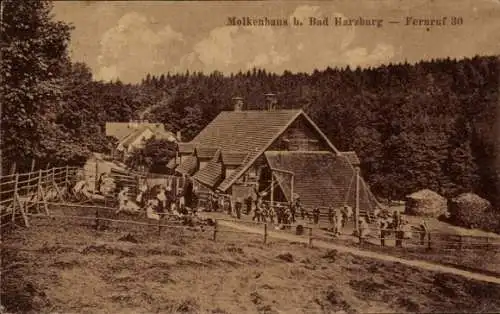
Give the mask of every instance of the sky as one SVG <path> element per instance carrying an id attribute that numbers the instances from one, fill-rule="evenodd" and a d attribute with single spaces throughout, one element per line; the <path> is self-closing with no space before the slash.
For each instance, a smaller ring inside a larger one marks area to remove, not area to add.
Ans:
<path id="1" fill-rule="evenodd" d="M 389 63 L 414 62 L 436 58 L 458 58 L 500 54 L 500 0 L 339 0 L 318 2 L 308 1 L 201 2 L 147 1 L 112 2 L 100 1 L 54 1 L 54 19 L 71 23 L 74 27 L 70 45 L 70 54 L 74 62 L 85 62 L 92 70 L 95 79 L 105 81 L 119 79 L 126 83 L 138 83 L 148 73 L 157 75 L 168 73 L 201 71 L 207 73 L 218 71 L 226 74 L 249 70 L 255 67 L 278 73 L 288 70 L 294 72 L 310 72 L 328 67 L 371 67 Z M 226 25 L 230 17 L 245 18 L 287 19 L 289 26 L 242 26 Z M 382 26 L 335 26 L 333 22 L 335 17 L 345 19 L 382 19 Z M 445 26 L 406 25 L 407 17 L 415 19 L 446 19 Z M 309 26 L 309 17 L 328 18 L 329 26 Z M 451 25 L 452 17 L 462 18 L 462 25 Z M 302 22 L 302 26 L 291 25 L 293 18 Z"/>

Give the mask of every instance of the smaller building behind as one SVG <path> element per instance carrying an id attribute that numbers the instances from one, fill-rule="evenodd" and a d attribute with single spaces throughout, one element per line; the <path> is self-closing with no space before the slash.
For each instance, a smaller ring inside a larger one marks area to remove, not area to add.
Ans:
<path id="1" fill-rule="evenodd" d="M 178 142 L 175 134 L 166 130 L 162 123 L 153 123 L 143 120 L 134 120 L 136 121 L 124 122 L 106 122 L 106 136 L 111 136 L 118 140 L 118 144 L 114 148 L 112 154 L 114 158 L 121 160 L 125 160 L 134 150 L 142 148 L 146 140 L 154 137 L 158 139 L 165 139 L 172 142 Z"/>

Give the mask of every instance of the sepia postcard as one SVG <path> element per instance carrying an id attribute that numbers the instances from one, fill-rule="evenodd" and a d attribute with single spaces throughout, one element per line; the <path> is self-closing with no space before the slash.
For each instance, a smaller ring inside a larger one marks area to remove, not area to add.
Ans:
<path id="1" fill-rule="evenodd" d="M 0 313 L 467 313 L 500 313 L 500 24 L 500 0 L 187 1 L 30 1 L 4 0 L 0 2 Z"/>

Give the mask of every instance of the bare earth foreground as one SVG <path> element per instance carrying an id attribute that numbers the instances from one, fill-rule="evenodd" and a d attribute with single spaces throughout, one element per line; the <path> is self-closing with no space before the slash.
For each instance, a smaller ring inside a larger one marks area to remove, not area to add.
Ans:
<path id="1" fill-rule="evenodd" d="M 1 296 L 3 305 L 9 312 L 136 313 L 152 312 L 239 313 L 319 313 L 344 312 L 348 313 L 431 312 L 500 312 L 500 285 L 466 279 L 460 276 L 423 270 L 396 263 L 375 260 L 327 249 L 307 248 L 304 244 L 271 239 L 269 244 L 262 244 L 262 236 L 233 232 L 220 232 L 217 242 L 211 241 L 212 233 L 198 228 L 164 230 L 159 238 L 156 228 L 131 227 L 111 228 L 105 231 L 96 231 L 83 224 L 70 223 L 60 220 L 33 220 L 34 227 L 22 229 L 4 235 L 2 253 Z"/>

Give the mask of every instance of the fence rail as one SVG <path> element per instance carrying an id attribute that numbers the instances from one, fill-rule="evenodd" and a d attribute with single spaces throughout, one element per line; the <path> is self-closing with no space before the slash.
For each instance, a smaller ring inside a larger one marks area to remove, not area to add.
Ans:
<path id="1" fill-rule="evenodd" d="M 159 237 L 167 235 L 166 231 L 171 229 L 193 231 L 193 227 L 202 232 L 198 236 L 205 237 L 209 236 L 214 241 L 218 242 L 227 240 L 232 241 L 236 239 L 254 239 L 258 239 L 264 244 L 269 244 L 270 232 L 293 232 L 302 238 L 303 243 L 309 247 L 314 247 L 317 241 L 339 243 L 317 226 L 302 226 L 302 232 L 298 232 L 296 224 L 280 225 L 280 231 L 273 230 L 273 224 L 266 222 L 243 221 L 238 219 L 229 218 L 214 218 L 210 224 L 206 219 L 202 225 L 185 224 L 179 216 L 164 212 L 159 220 L 146 219 L 145 221 L 132 217 L 125 219 L 113 215 L 117 208 L 102 206 L 76 204 L 72 203 L 42 202 L 48 207 L 50 214 L 44 213 L 28 213 L 25 218 L 31 221 L 33 225 L 37 227 L 36 221 L 48 219 L 48 223 L 52 224 L 55 219 L 67 223 L 82 222 L 77 224 L 82 227 L 94 229 L 97 233 L 104 228 L 112 228 L 111 230 L 119 231 L 124 227 L 126 232 L 146 232 Z M 410 255 L 417 253 L 418 258 L 439 262 L 443 256 L 458 266 L 473 267 L 480 271 L 484 270 L 481 265 L 478 269 L 474 264 L 467 260 L 462 261 L 461 255 L 472 254 L 477 255 L 478 249 L 482 252 L 500 252 L 500 240 L 486 237 L 451 236 L 432 232 L 428 234 L 428 242 L 423 244 L 413 239 L 404 240 L 402 247 L 407 247 L 411 242 L 412 247 L 418 249 L 408 251 Z M 252 231 L 233 229 L 221 222 L 228 222 L 248 224 L 254 227 Z M 359 245 L 363 246 L 370 240 L 379 241 L 381 237 L 373 236 L 369 238 L 359 238 Z M 36 201 L 26 201 L 33 206 L 41 203 Z M 17 224 L 3 224 L 3 216 L 0 228 L 9 225 L 16 226 Z M 394 230 L 388 229 L 382 230 L 394 234 Z M 72 209 L 81 211 L 76 213 L 68 212 Z M 170 220 L 171 217 L 176 217 L 175 221 Z M 445 236 L 449 236 L 449 240 L 444 240 Z M 386 242 L 392 238 L 385 237 Z M 342 244 L 346 245 L 345 241 L 340 240 Z M 145 212 L 141 217 L 146 218 Z M 7 219 L 11 218 L 7 214 Z M 427 250 L 432 247 L 432 251 Z M 372 248 L 364 247 L 371 250 Z"/>
<path id="2" fill-rule="evenodd" d="M 160 213 L 161 219 L 154 223 L 138 221 L 133 219 L 120 219 L 113 217 L 108 217 L 117 209 L 113 207 L 68 203 L 46 202 L 50 208 L 51 214 L 30 214 L 26 215 L 31 219 L 36 218 L 58 218 L 91 221 L 95 227 L 105 222 L 129 225 L 149 226 L 158 228 L 158 233 L 161 234 L 161 228 L 187 228 L 186 226 L 164 223 L 167 218 L 179 218 L 178 216 L 170 213 Z M 440 233 L 415 231 L 414 234 L 421 235 L 425 235 L 425 240 L 412 238 L 408 239 L 402 238 L 400 247 L 411 245 L 427 249 L 431 248 L 439 250 L 475 250 L 479 249 L 500 250 L 500 239 L 496 239 L 487 237 L 475 237 L 459 235 L 448 235 Z M 217 236 L 224 233 L 232 233 L 255 234 L 255 232 L 251 232 L 235 230 L 225 230 L 220 228 L 220 222 L 223 221 L 249 225 L 262 230 L 261 234 L 263 238 L 264 243 L 268 242 L 269 232 L 272 227 L 279 226 L 268 222 L 244 221 L 227 217 L 229 218 L 213 218 L 214 224 L 213 226 L 204 225 L 208 229 L 212 228 L 213 236 L 213 241 L 221 238 Z M 308 245 L 312 247 L 314 240 L 328 241 L 335 240 L 330 236 L 326 235 L 322 229 L 315 226 L 302 226 L 303 232 L 299 234 L 307 237 L 308 241 Z M 367 237 L 358 237 L 360 246 L 371 241 L 398 241 L 396 235 L 397 230 L 391 229 L 373 229 L 373 231 L 381 231 L 386 232 L 386 236 L 374 235 Z M 55 208 L 65 208 L 82 209 L 85 211 L 84 215 L 74 215 L 66 213 L 61 214 L 55 213 Z M 291 231 L 297 233 L 297 225 L 293 224 L 281 224 L 279 230 Z M 36 204 L 36 202 L 28 202 L 32 204 Z M 91 211 L 93 215 L 88 215 Z M 381 246 L 385 246 L 384 242 Z"/>
<path id="3" fill-rule="evenodd" d="M 39 207 L 41 201 L 44 201 L 48 195 L 54 194 L 61 199 L 63 198 L 63 190 L 68 188 L 68 186 L 75 177 L 76 174 L 84 170 L 76 167 L 55 167 L 50 169 L 44 169 L 23 173 L 12 174 L 0 177 L 0 223 L 3 228 L 11 224 L 15 224 L 17 219 L 21 217 L 24 221 L 24 226 L 29 226 L 29 222 L 26 213 L 28 206 L 27 201 L 36 199 Z"/>
<path id="4" fill-rule="evenodd" d="M 188 229 L 193 226 L 168 223 L 164 221 L 169 218 L 174 218 L 179 219 L 179 216 L 169 213 L 159 213 L 162 218 L 152 223 L 153 219 L 147 219 L 148 222 L 133 220 L 135 219 L 127 219 L 109 218 L 116 210 L 116 208 L 103 206 L 89 205 L 85 205 L 69 203 L 45 202 L 50 208 L 50 215 L 44 214 L 26 214 L 31 219 L 52 219 L 56 218 L 63 219 L 80 220 L 93 223 L 90 227 L 97 229 L 104 223 L 114 223 L 126 225 L 131 225 L 151 227 L 157 228 L 157 234 L 161 236 L 163 228 L 176 229 Z M 213 239 L 215 242 L 217 239 L 216 235 L 222 233 L 231 233 L 254 234 L 254 232 L 249 232 L 233 230 L 221 230 L 218 226 L 218 219 L 213 219 L 214 223 L 213 226 L 207 225 L 202 225 L 203 228 L 212 229 Z M 82 209 L 85 211 L 84 215 L 79 215 L 64 213 L 57 213 L 57 207 L 67 209 Z M 266 243 L 268 235 L 267 232 L 267 225 L 259 223 L 255 224 L 260 224 L 263 229 L 263 242 Z M 28 202 L 32 204 L 36 204 L 36 202 Z M 223 220 L 232 221 L 229 219 L 221 219 Z"/>

